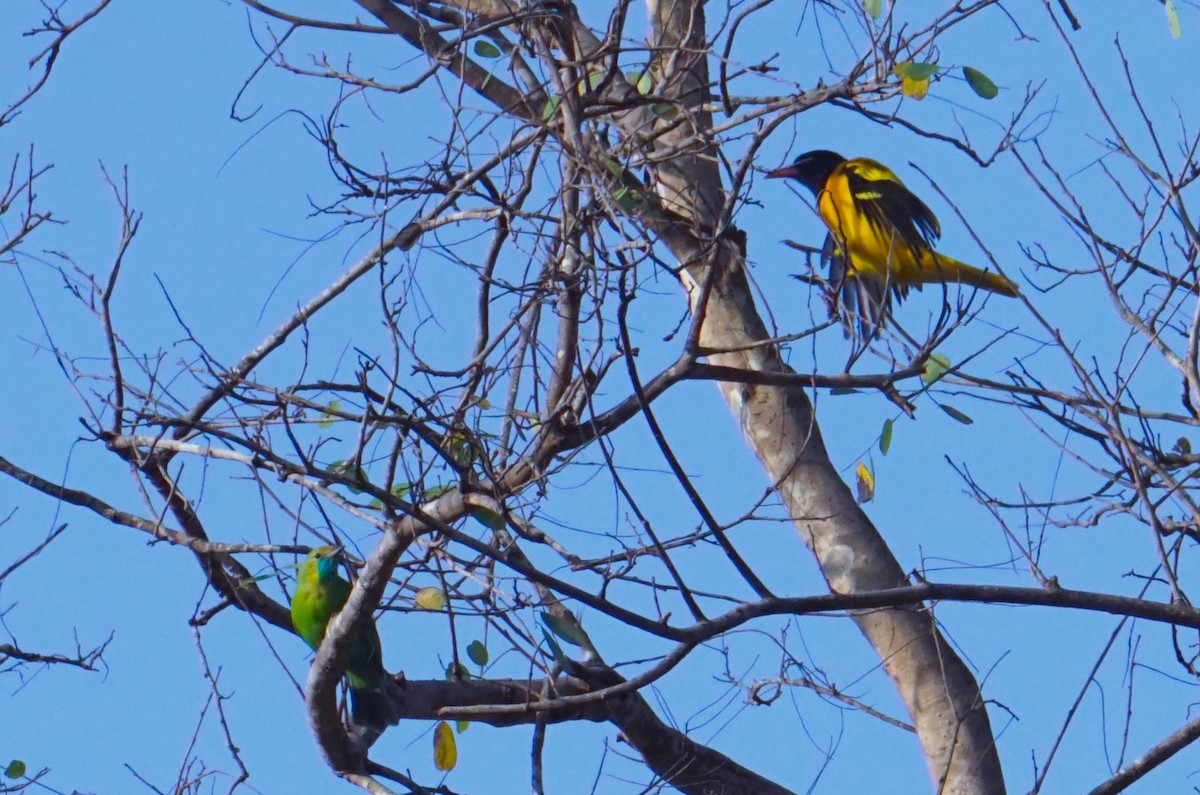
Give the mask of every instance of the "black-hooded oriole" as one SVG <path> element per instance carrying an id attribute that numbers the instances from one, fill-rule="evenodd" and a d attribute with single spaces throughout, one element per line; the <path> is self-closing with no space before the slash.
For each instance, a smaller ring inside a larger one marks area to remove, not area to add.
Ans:
<path id="1" fill-rule="evenodd" d="M 894 172 L 875 160 L 864 158 L 847 159 L 832 151 L 816 150 L 801 155 L 790 165 L 768 172 L 768 178 L 793 178 L 810 189 L 816 197 L 818 213 L 829 230 L 822 257 L 830 264 L 830 286 L 840 293 L 849 313 L 857 312 L 862 336 L 873 336 L 886 321 L 889 310 L 889 294 L 894 293 L 898 300 L 906 296 L 910 285 L 919 288 L 926 283 L 960 283 L 1007 296 L 1019 296 L 1018 286 L 1003 276 L 984 271 L 936 252 L 933 247 L 940 236 L 940 225 L 931 210 L 904 185 Z"/>

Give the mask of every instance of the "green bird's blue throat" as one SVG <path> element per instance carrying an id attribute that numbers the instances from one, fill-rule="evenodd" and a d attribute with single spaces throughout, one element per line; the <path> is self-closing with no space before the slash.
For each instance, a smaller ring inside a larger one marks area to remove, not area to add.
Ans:
<path id="1" fill-rule="evenodd" d="M 328 581 L 334 579 L 337 575 L 337 562 L 335 556 L 331 556 L 320 559 L 317 564 L 318 577 L 322 581 Z"/>

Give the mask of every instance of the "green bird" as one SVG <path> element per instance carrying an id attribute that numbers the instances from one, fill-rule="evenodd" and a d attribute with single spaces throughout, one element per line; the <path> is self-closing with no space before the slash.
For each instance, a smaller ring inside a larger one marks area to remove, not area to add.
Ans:
<path id="1" fill-rule="evenodd" d="M 374 621 L 368 620 L 359 626 L 354 638 L 346 673 L 350 697 L 350 720 L 353 735 L 369 745 L 389 726 L 399 721 L 398 709 L 388 689 L 395 684 L 384 669 L 380 641 Z M 325 635 L 328 623 L 345 605 L 351 589 L 351 584 L 338 573 L 339 547 L 323 546 L 311 551 L 300 565 L 296 589 L 291 600 L 291 615 L 296 631 L 314 651 L 318 649 Z"/>

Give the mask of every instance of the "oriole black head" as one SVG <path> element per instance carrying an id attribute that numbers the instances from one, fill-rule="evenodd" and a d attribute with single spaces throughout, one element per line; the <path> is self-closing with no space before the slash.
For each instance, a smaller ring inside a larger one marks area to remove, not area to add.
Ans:
<path id="1" fill-rule="evenodd" d="M 816 196 L 820 193 L 832 172 L 846 160 L 843 156 L 828 150 L 815 150 L 799 155 L 791 165 L 782 167 L 768 173 L 766 178 L 793 178 L 810 189 Z"/>

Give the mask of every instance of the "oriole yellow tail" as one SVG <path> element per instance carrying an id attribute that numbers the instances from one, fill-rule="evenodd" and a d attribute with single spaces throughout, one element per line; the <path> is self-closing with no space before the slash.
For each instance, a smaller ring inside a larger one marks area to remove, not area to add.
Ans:
<path id="1" fill-rule="evenodd" d="M 1013 297 L 1020 296 L 1020 291 L 1016 284 L 999 274 L 985 271 L 949 257 L 929 250 L 924 250 L 921 257 L 918 276 L 912 283 L 956 283 L 971 286 L 1002 295 Z"/>

